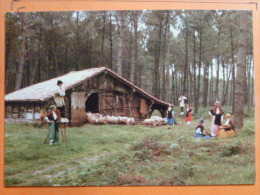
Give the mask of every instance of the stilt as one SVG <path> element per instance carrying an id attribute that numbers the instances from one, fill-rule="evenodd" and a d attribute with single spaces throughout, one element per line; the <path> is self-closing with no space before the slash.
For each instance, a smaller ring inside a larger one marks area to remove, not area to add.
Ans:
<path id="1" fill-rule="evenodd" d="M 49 130 L 48 133 L 45 139 L 44 144 L 46 144 L 49 137 Z"/>
<path id="2" fill-rule="evenodd" d="M 62 140 L 65 144 L 66 140 L 66 123 L 61 123 L 61 128 L 60 129 L 62 137 Z"/>

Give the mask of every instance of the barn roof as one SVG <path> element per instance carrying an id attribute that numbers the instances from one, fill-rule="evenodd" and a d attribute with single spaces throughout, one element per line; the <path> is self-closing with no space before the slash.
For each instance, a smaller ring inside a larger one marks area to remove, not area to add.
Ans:
<path id="1" fill-rule="evenodd" d="M 5 101 L 45 101 L 53 97 L 54 91 L 54 87 L 52 86 L 56 86 L 58 80 L 62 80 L 63 82 L 63 86 L 67 91 L 75 86 L 80 84 L 93 77 L 104 72 L 108 72 L 109 73 L 116 78 L 120 80 L 129 86 L 133 88 L 138 92 L 150 99 L 158 103 L 165 105 L 165 106 L 170 104 L 161 100 L 160 100 L 141 89 L 111 70 L 105 67 L 98 67 L 100 68 L 95 68 L 87 69 L 79 71 L 73 71 L 61 76 L 45 81 L 32 85 L 5 95 Z"/>

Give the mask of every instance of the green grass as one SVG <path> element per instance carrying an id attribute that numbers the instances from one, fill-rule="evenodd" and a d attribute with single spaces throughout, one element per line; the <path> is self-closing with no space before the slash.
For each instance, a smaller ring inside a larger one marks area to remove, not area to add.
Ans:
<path id="1" fill-rule="evenodd" d="M 67 131 L 68 142 L 53 146 L 42 144 L 47 134 L 47 128 L 38 128 L 30 125 L 6 124 L 5 135 L 5 186 L 99 186 L 132 185 L 197 185 L 240 184 L 253 184 L 255 181 L 255 153 L 254 118 L 245 118 L 245 127 L 237 132 L 235 137 L 224 139 L 217 138 L 213 140 L 206 140 L 193 138 L 195 126 L 165 126 L 153 128 L 139 125 L 134 126 L 112 125 L 93 126 L 87 125 L 80 128 L 68 128 Z M 211 121 L 207 119 L 205 124 L 207 132 L 209 130 Z"/>

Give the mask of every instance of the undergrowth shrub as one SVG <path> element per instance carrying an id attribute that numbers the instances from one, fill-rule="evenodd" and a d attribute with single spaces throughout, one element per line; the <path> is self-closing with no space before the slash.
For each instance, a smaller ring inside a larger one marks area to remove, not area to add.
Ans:
<path id="1" fill-rule="evenodd" d="M 244 152 L 245 152 L 245 150 L 241 143 L 239 142 L 237 143 L 235 143 L 230 145 L 224 146 L 222 151 L 221 154 L 222 157 L 228 157 L 234 155 L 240 154 Z"/>
<path id="2" fill-rule="evenodd" d="M 173 170 L 172 185 L 185 185 L 185 180 L 187 180 L 187 178 L 192 177 L 195 175 L 194 170 L 192 166 L 191 162 L 187 161 L 189 160 L 183 160 L 185 161 L 181 161 L 174 165 Z"/>
<path id="3" fill-rule="evenodd" d="M 145 148 L 135 153 L 133 157 L 140 161 L 150 161 L 152 159 L 152 155 L 150 150 Z"/>
<path id="4" fill-rule="evenodd" d="M 22 183 L 23 180 L 21 178 L 17 177 L 7 177 L 9 178 L 5 178 L 5 186 L 11 186 L 16 185 Z"/>

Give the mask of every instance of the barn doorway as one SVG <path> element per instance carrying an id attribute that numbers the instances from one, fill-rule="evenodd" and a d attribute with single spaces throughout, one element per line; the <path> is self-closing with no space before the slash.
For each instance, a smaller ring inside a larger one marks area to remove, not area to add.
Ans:
<path id="1" fill-rule="evenodd" d="M 99 97 L 98 93 L 94 93 L 90 95 L 85 103 L 85 108 L 86 112 L 97 113 L 99 113 Z"/>

